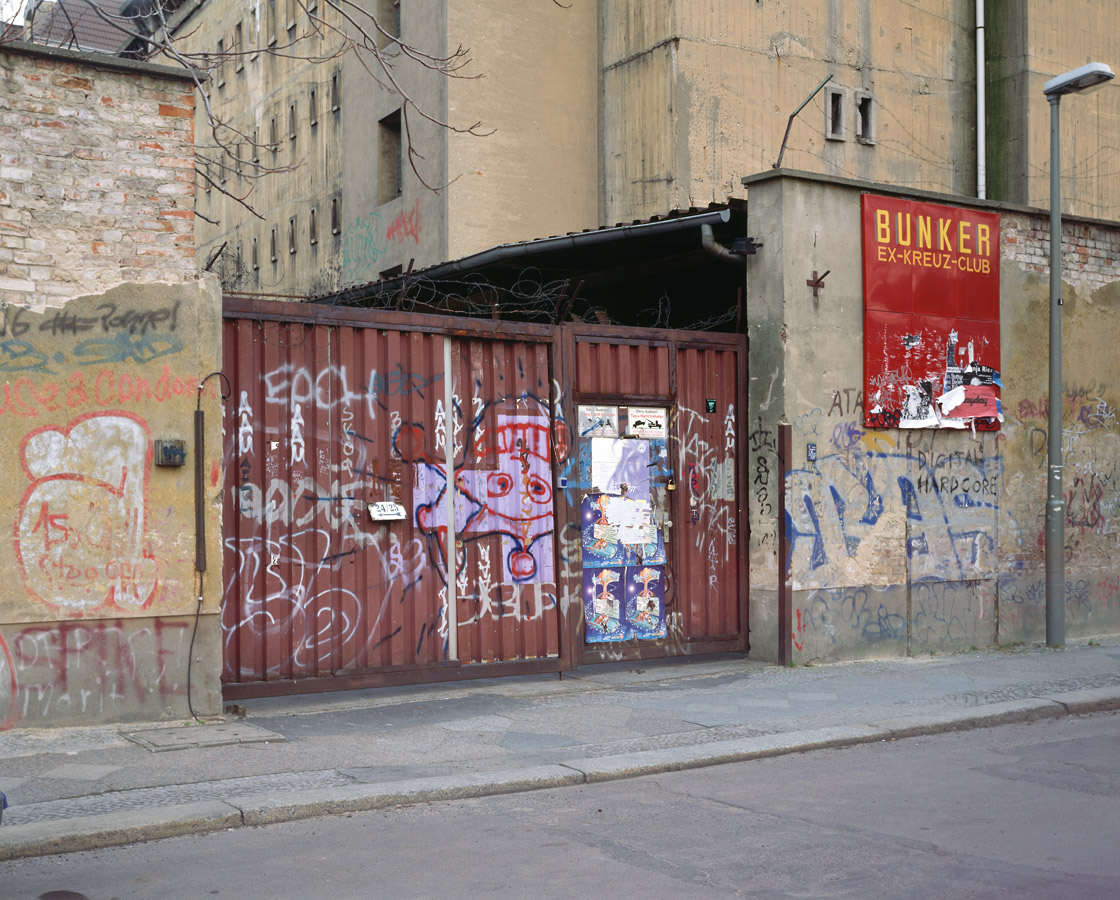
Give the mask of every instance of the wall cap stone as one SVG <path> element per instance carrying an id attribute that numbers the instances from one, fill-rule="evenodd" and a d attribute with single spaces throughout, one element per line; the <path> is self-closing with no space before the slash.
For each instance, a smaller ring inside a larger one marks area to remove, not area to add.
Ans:
<path id="1" fill-rule="evenodd" d="M 740 178 L 744 188 L 779 179 L 820 183 L 838 187 L 844 187 L 890 196 L 920 199 L 957 206 L 966 206 L 979 209 L 1008 212 L 1049 219 L 1049 210 L 1028 205 L 918 189 L 815 173 L 792 169 L 781 169 L 761 172 Z M 1084 224 L 1114 229 L 1120 226 L 1120 221 L 1080 216 L 1062 212 L 1063 229 L 1072 224 Z"/>
<path id="2" fill-rule="evenodd" d="M 146 62 L 108 55 L 103 53 L 74 51 L 42 44 L 20 41 L 8 41 L 0 44 L 0 51 L 16 54 L 40 57 L 97 68 L 148 76 L 180 80 L 194 84 L 196 74 L 199 80 L 207 80 L 207 75 L 201 71 L 193 74 L 184 68 Z"/>

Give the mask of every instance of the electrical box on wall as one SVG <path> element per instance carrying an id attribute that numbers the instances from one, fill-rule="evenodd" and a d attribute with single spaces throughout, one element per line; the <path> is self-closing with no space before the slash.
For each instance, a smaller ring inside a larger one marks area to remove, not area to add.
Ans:
<path id="1" fill-rule="evenodd" d="M 186 455 L 185 440 L 156 440 L 154 444 L 155 450 L 155 466 L 177 467 L 185 465 Z"/>

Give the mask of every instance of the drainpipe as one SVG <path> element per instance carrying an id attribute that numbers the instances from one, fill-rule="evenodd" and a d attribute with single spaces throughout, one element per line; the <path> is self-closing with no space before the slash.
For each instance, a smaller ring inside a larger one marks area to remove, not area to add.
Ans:
<path id="1" fill-rule="evenodd" d="M 745 268 L 746 257 L 740 254 L 732 252 L 732 250 L 718 242 L 715 238 L 711 224 L 702 224 L 700 227 L 702 247 L 709 253 L 721 260 L 738 268 Z"/>
<path id="2" fill-rule="evenodd" d="M 985 45 L 984 0 L 976 0 L 976 119 L 977 141 L 977 198 L 986 199 L 986 109 L 985 86 Z"/>

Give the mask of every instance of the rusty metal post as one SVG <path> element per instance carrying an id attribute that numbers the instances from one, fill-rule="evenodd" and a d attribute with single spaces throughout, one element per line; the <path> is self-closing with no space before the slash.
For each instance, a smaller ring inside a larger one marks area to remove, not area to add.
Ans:
<path id="1" fill-rule="evenodd" d="M 790 466 L 792 455 L 792 433 L 790 424 L 781 421 L 778 426 L 777 456 L 780 482 L 777 529 L 778 537 L 778 662 L 784 666 L 792 663 L 792 587 L 788 561 L 790 548 L 786 508 Z"/>

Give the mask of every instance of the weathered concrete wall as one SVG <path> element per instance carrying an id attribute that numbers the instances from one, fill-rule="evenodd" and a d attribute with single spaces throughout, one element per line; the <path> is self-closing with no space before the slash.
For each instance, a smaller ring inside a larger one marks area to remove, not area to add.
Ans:
<path id="1" fill-rule="evenodd" d="M 448 259 L 453 259 L 505 243 L 596 227 L 599 223 L 598 192 L 598 13 L 597 4 L 510 3 L 506 0 L 449 0 L 447 7 L 447 42 L 450 47 L 461 45 L 471 49 L 471 72 L 483 76 L 477 80 L 452 79 L 446 83 L 448 114 L 459 127 L 479 122 L 490 135 L 482 138 L 455 133 L 448 135 Z"/>
<path id="2" fill-rule="evenodd" d="M 796 660 L 835 659 L 942 651 L 1045 636 L 1043 538 L 1045 496 L 1048 317 L 1048 218 L 1036 211 L 995 205 L 1001 216 L 1001 329 L 1004 426 L 999 433 L 934 430 L 869 430 L 863 427 L 863 317 L 860 230 L 860 189 L 893 193 L 880 186 L 800 176 L 749 179 L 750 235 L 764 239 L 764 249 L 750 261 L 748 280 L 751 339 L 749 418 L 752 654 L 776 659 L 778 476 L 776 449 L 778 422 L 789 421 L 794 441 L 787 497 L 794 600 L 793 637 Z M 1120 430 L 1115 417 L 1120 363 L 1113 348 L 1120 335 L 1120 228 L 1080 221 L 1066 226 L 1065 409 L 1067 632 L 1071 637 L 1120 630 L 1120 572 L 1112 558 L 1120 530 L 1114 514 L 1120 499 Z M 805 281 L 831 269 L 817 298 Z M 922 195 L 936 202 L 961 205 L 963 198 Z M 808 444 L 816 444 L 817 460 L 808 460 Z"/>
<path id="3" fill-rule="evenodd" d="M 0 477 L 8 487 L 10 535 L 0 548 L 0 728 L 187 717 L 187 680 L 196 712 L 220 711 L 220 412 L 215 378 L 200 398 L 199 382 L 220 366 L 220 296 L 216 278 L 198 279 L 190 233 L 193 160 L 190 99 L 180 76 L 157 67 L 30 47 L 26 52 L 0 52 L 6 114 L 0 140 L 19 144 L 4 150 L 3 260 L 6 267 L 0 321 Z M 206 572 L 196 573 L 195 461 L 200 452 L 206 461 Z M 184 441 L 184 466 L 155 466 L 156 440 Z M 194 412 L 201 405 L 207 419 L 202 448 L 194 445 Z"/>
<path id="4" fill-rule="evenodd" d="M 1049 206 L 1049 155 L 1050 107 L 1041 89 L 1046 80 L 1093 60 L 1116 65 L 1120 55 L 1120 10 L 1115 3 L 1086 2 L 1070 5 L 1043 0 L 987 0 L 986 9 L 988 72 L 988 147 L 989 197 L 1043 207 Z M 1120 87 L 1111 84 L 1088 94 L 1066 97 L 1061 104 L 1063 171 L 1063 185 L 1062 210 L 1085 216 L 1113 217 L 1120 199 L 1120 183 L 1115 177 L 1115 158 L 1110 148 L 1120 114 Z"/>
<path id="5" fill-rule="evenodd" d="M 88 55 L 8 43 L 0 51 L 0 302 L 36 307 L 101 290 L 123 280 L 136 282 L 193 280 L 197 274 L 193 241 L 193 93 L 180 74 L 166 67 L 125 63 L 90 65 Z"/>
<path id="6" fill-rule="evenodd" d="M 975 94 L 968 86 L 976 80 L 971 0 L 939 0 L 920 6 L 864 0 L 769 0 L 765 3 L 683 0 L 655 4 L 626 0 L 603 3 L 603 47 L 604 197 L 608 222 L 662 214 L 666 209 L 702 204 L 737 193 L 741 175 L 768 170 L 778 158 L 789 117 L 828 75 L 832 79 L 793 122 L 782 163 L 789 168 L 966 194 L 975 187 Z M 870 130 L 860 133 L 858 111 L 861 98 L 871 99 Z M 829 127 L 830 91 L 838 92 L 840 106 L 835 131 Z"/>

